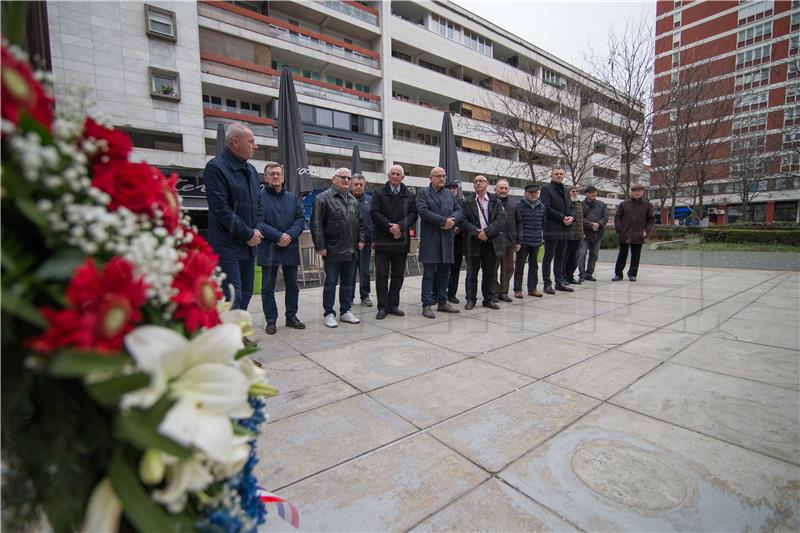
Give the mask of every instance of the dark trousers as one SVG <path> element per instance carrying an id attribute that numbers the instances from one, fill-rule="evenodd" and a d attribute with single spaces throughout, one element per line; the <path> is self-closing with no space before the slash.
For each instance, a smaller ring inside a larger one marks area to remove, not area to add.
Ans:
<path id="1" fill-rule="evenodd" d="M 631 252 L 631 260 L 629 268 L 627 272 L 628 276 L 636 276 L 638 272 L 638 268 L 641 254 L 642 244 L 636 244 L 620 243 L 619 251 L 615 267 L 615 274 L 621 278 L 627 261 L 629 247 Z"/>
<path id="2" fill-rule="evenodd" d="M 447 284 L 451 265 L 448 263 L 423 263 L 423 275 L 421 291 L 422 306 L 431 306 L 434 302 L 434 284 L 436 287 L 436 300 L 441 304 L 446 303 Z"/>
<path id="3" fill-rule="evenodd" d="M 371 280 L 370 276 L 371 264 L 371 242 L 365 242 L 363 249 L 359 253 L 359 259 L 356 268 L 359 275 L 359 288 L 361 301 L 369 297 L 370 291 L 370 284 Z"/>
<path id="4" fill-rule="evenodd" d="M 538 265 L 537 261 L 538 257 L 539 246 L 529 246 L 523 245 L 516 254 L 514 276 L 514 292 L 522 291 L 522 282 L 523 274 L 526 264 L 528 265 L 527 288 L 528 292 L 535 290 L 538 284 Z"/>
<path id="5" fill-rule="evenodd" d="M 597 238 L 593 240 L 584 239 L 581 244 L 579 255 L 579 274 L 581 278 L 585 277 L 587 275 L 593 275 L 599 253 L 602 238 Z"/>
<path id="6" fill-rule="evenodd" d="M 400 293 L 404 279 L 407 256 L 407 252 L 394 252 L 390 251 L 376 250 L 375 255 L 377 305 L 378 309 L 389 309 L 398 307 L 400 300 Z"/>
<path id="7" fill-rule="evenodd" d="M 219 265 L 222 271 L 226 274 L 226 278 L 223 283 L 223 292 L 227 300 L 232 300 L 232 309 L 240 309 L 247 310 L 252 295 L 254 283 L 254 278 L 255 260 L 252 256 L 248 259 L 243 260 L 226 258 L 219 256 Z M 230 290 L 232 284 L 234 293 L 232 297 Z"/>
<path id="8" fill-rule="evenodd" d="M 545 248 L 542 264 L 543 285 L 547 286 L 552 285 L 551 274 L 551 265 L 556 284 L 564 283 L 564 257 L 567 244 L 567 240 L 545 240 L 544 244 Z"/>
<path id="9" fill-rule="evenodd" d="M 568 280 L 574 280 L 575 272 L 578 266 L 578 262 L 581 242 L 580 240 L 569 240 L 566 247 L 564 265 L 564 277 Z"/>
<path id="10" fill-rule="evenodd" d="M 285 316 L 287 320 L 295 318 L 298 310 L 298 304 L 299 290 L 297 282 L 298 265 L 275 265 L 273 266 L 262 266 L 262 285 L 261 289 L 262 307 L 266 320 L 267 324 L 275 324 L 278 317 L 278 311 L 275 298 L 275 287 L 279 268 L 283 269 L 283 273 L 285 288 Z"/>
<path id="11" fill-rule="evenodd" d="M 496 286 L 494 277 L 497 258 L 495 254 L 494 248 L 490 241 L 485 241 L 481 243 L 480 254 L 477 256 L 467 256 L 467 273 L 465 285 L 466 293 L 466 298 L 468 302 L 477 302 L 477 280 L 478 272 L 482 271 L 482 277 L 481 290 L 484 303 L 492 302 L 496 296 Z"/>
<path id="12" fill-rule="evenodd" d="M 458 288 L 463 258 L 463 254 L 461 242 L 462 238 L 460 234 L 455 236 L 454 255 L 454 261 L 451 265 L 447 289 L 447 298 L 455 298 Z"/>
<path id="13" fill-rule="evenodd" d="M 323 301 L 324 315 L 335 314 L 333 310 L 337 283 L 339 286 L 339 298 L 340 314 L 344 314 L 351 309 L 354 294 L 355 284 L 356 259 L 345 262 L 335 262 L 324 260 L 325 281 L 323 291 Z"/>
<path id="14" fill-rule="evenodd" d="M 494 275 L 494 280 L 496 284 L 495 291 L 497 295 L 503 295 L 507 296 L 509 291 L 510 281 L 515 271 L 515 257 L 514 246 L 504 248 L 504 254 L 497 257 Z M 499 279 L 498 276 L 498 269 L 499 271 Z"/>

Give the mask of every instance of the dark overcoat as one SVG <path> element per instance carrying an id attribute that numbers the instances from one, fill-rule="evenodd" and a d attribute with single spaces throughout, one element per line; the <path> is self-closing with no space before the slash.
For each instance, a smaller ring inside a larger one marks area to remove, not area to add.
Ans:
<path id="1" fill-rule="evenodd" d="M 476 200 L 477 194 L 465 195 L 464 208 L 463 239 L 463 253 L 465 257 L 479 256 L 482 242 L 476 237 L 481 230 L 479 209 Z M 489 197 L 488 205 L 489 209 L 488 216 L 489 222 L 485 230 L 486 234 L 493 246 L 496 256 L 503 255 L 505 246 L 503 232 L 506 220 L 506 214 L 501 201 L 493 194 L 487 193 Z"/>
<path id="2" fill-rule="evenodd" d="M 551 182 L 542 187 L 540 195 L 540 199 L 547 209 L 547 221 L 544 228 L 544 240 L 568 240 L 572 234 L 572 229 L 563 223 L 563 218 L 567 216 L 575 216 L 571 199 L 568 190 L 562 183 Z"/>
<path id="3" fill-rule="evenodd" d="M 431 185 L 418 191 L 416 195 L 416 206 L 420 221 L 420 241 L 419 258 L 422 263 L 454 263 L 454 227 L 446 231 L 442 227 L 448 218 L 453 218 L 458 225 L 463 219 L 463 210 L 451 192 L 443 187 L 438 191 Z"/>
<path id="4" fill-rule="evenodd" d="M 262 214 L 258 227 L 264 237 L 258 249 L 257 263 L 262 266 L 285 265 L 296 265 L 300 264 L 299 245 L 299 238 L 305 227 L 305 219 L 303 205 L 295 194 L 284 189 L 277 193 L 272 187 L 266 187 L 261 193 Z M 284 232 L 292 238 L 291 243 L 286 247 L 281 247 L 277 243 Z"/>
<path id="5" fill-rule="evenodd" d="M 374 228 L 374 245 L 376 250 L 408 253 L 410 246 L 409 229 L 414 227 L 417 218 L 416 195 L 401 183 L 398 194 L 392 193 L 390 184 L 388 181 L 384 187 L 373 194 L 369 212 Z M 401 237 L 397 240 L 389 231 L 389 224 L 398 224 L 401 231 Z"/>
<path id="6" fill-rule="evenodd" d="M 654 209 L 650 203 L 643 199 L 638 199 L 628 198 L 619 205 L 616 212 L 614 221 L 616 230 L 619 236 L 619 242 L 631 244 L 643 244 L 645 240 L 644 232 L 650 235 L 653 229 L 655 222 L 655 213 Z"/>

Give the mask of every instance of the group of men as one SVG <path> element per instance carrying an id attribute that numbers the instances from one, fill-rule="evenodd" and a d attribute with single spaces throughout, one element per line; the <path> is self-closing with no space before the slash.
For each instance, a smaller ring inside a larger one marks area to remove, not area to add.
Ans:
<path id="1" fill-rule="evenodd" d="M 478 273 L 482 274 L 481 305 L 496 311 L 499 301 L 508 302 L 512 279 L 514 298 L 523 298 L 523 276 L 527 265 L 526 293 L 533 297 L 574 291 L 569 285 L 595 280 L 593 274 L 609 212 L 593 187 L 586 187 L 584 201 L 579 201 L 577 188 L 564 186 L 565 171 L 559 167 L 553 168 L 548 185 L 527 184 L 522 199 L 512 200 L 506 180 L 497 181 L 494 194 L 488 192 L 489 180 L 480 174 L 473 179 L 474 193 L 464 196 L 456 176 L 448 177 L 441 166 L 431 169 L 428 186 L 415 193 L 403 184 L 404 168 L 395 164 L 389 169 L 387 182 L 369 198 L 365 193 L 365 178 L 343 167 L 335 171 L 330 188 L 316 196 L 311 213 L 310 231 L 314 247 L 324 263 L 323 314 L 326 327 L 338 327 L 335 305 L 337 285 L 339 296 L 339 321 L 356 325 L 361 320 L 352 313 L 357 275 L 359 271 L 361 304 L 370 308 L 370 266 L 374 250 L 378 320 L 406 314 L 398 308 L 413 231 L 419 217 L 419 261 L 423 266 L 421 293 L 422 315 L 435 319 L 434 305 L 437 312 L 455 313 L 462 260 L 466 262 L 466 310 L 474 309 L 478 300 Z M 257 148 L 251 129 L 236 123 L 227 128 L 225 150 L 209 162 L 203 174 L 209 207 L 209 241 L 226 276 L 225 293 L 236 308 L 246 309 L 252 294 L 255 259 L 262 268 L 262 303 L 268 335 L 276 333 L 278 316 L 275 293 L 278 270 L 282 268 L 285 287 L 285 327 L 305 329 L 298 317 L 297 268 L 300 262 L 299 239 L 306 225 L 301 199 L 285 189 L 283 168 L 278 163 L 268 163 L 264 169 L 265 189 L 259 190 L 258 173 L 248 161 Z M 630 281 L 636 281 L 641 246 L 655 221 L 653 208 L 643 197 L 643 187 L 633 184 L 630 197 L 618 207 L 614 222 L 621 241 L 613 281 L 621 281 L 629 250 L 632 260 L 627 273 Z M 538 290 L 538 251 L 544 245 L 542 268 L 543 293 Z"/>

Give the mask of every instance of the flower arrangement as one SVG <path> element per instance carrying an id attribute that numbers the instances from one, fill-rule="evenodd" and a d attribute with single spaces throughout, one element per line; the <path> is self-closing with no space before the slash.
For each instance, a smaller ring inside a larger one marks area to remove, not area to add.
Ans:
<path id="1" fill-rule="evenodd" d="M 150 165 L 127 160 L 133 146 L 126 135 L 89 118 L 54 116 L 54 101 L 21 52 L 2 46 L 2 300 L 2 375 L 3 521 L 12 531 L 45 519 L 55 531 L 255 531 L 266 514 L 252 471 L 256 462 L 255 437 L 264 418 L 262 397 L 276 393 L 266 382 L 263 370 L 253 363 L 241 340 L 252 326 L 247 312 L 230 310 L 220 290 L 223 279 L 214 252 L 181 212 L 181 201 L 175 189 L 176 176 L 167 177 Z"/>

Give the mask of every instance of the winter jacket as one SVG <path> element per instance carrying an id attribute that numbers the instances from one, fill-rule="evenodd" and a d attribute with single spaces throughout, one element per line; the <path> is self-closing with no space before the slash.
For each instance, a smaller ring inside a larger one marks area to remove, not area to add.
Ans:
<path id="1" fill-rule="evenodd" d="M 481 243 L 477 236 L 481 229 L 479 208 L 476 201 L 477 194 L 465 195 L 464 210 L 463 239 L 463 255 L 467 257 L 480 255 Z M 506 217 L 502 202 L 493 194 L 487 193 L 488 197 L 488 223 L 485 230 L 497 256 L 503 255 L 505 246 L 503 233 Z"/>
<path id="2" fill-rule="evenodd" d="M 317 251 L 328 250 L 325 260 L 335 262 L 344 262 L 355 260 L 358 256 L 358 242 L 364 242 L 364 232 L 358 202 L 353 195 L 348 192 L 339 192 L 332 185 L 329 189 L 319 194 L 316 198 L 312 209 L 310 227 L 313 243 Z"/>
<path id="3" fill-rule="evenodd" d="M 362 194 L 361 198 L 355 197 L 359 204 L 362 223 L 364 227 L 364 243 L 372 243 L 374 240 L 374 226 L 370 215 L 371 195 L 366 194 Z"/>
<path id="4" fill-rule="evenodd" d="M 391 186 L 388 181 L 384 187 L 373 194 L 370 206 L 370 215 L 374 228 L 374 240 L 375 250 L 409 253 L 410 245 L 409 229 L 414 227 L 417 218 L 416 195 L 401 183 L 399 192 L 395 195 L 391 190 Z M 389 226 L 393 223 L 399 224 L 402 236 L 397 240 L 389 231 Z"/>
<path id="5" fill-rule="evenodd" d="M 598 199 L 593 202 L 589 202 L 586 198 L 581 204 L 583 216 L 584 235 L 587 241 L 595 241 L 602 238 L 605 226 L 608 221 L 608 213 L 606 204 Z M 597 231 L 592 230 L 592 223 L 598 223 L 599 227 Z"/>
<path id="6" fill-rule="evenodd" d="M 421 263 L 454 263 L 454 227 L 446 231 L 442 227 L 448 218 L 453 218 L 457 224 L 461 223 L 464 216 L 462 207 L 450 191 L 443 187 L 438 191 L 431 185 L 418 191 L 416 195 L 416 206 L 420 221 L 420 244 L 419 255 Z"/>
<path id="7" fill-rule="evenodd" d="M 619 236 L 619 242 L 631 244 L 643 244 L 645 240 L 643 233 L 651 234 L 655 223 L 655 211 L 651 204 L 646 200 L 629 198 L 624 201 L 617 207 L 614 222 L 616 230 Z"/>
<path id="8" fill-rule="evenodd" d="M 572 229 L 563 223 L 563 218 L 567 216 L 575 216 L 570 196 L 567 189 L 562 183 L 550 182 L 541 188 L 540 200 L 544 203 L 547 210 L 547 221 L 544 228 L 544 240 L 568 240 L 572 234 Z"/>
<path id="9" fill-rule="evenodd" d="M 547 213 L 546 208 L 542 202 L 537 199 L 533 205 L 529 204 L 524 198 L 519 203 L 517 209 L 521 216 L 523 229 L 522 234 L 522 245 L 536 247 L 541 246 L 543 239 L 543 231 L 547 218 Z"/>
<path id="10" fill-rule="evenodd" d="M 263 266 L 282 265 L 296 265 L 300 264 L 299 245 L 299 238 L 305 228 L 305 217 L 302 204 L 296 195 L 284 189 L 277 193 L 272 187 L 267 187 L 260 192 L 263 209 L 259 221 L 258 228 L 264 237 L 261 244 L 258 248 L 258 264 Z M 277 244 L 283 233 L 288 234 L 291 238 L 290 244 L 284 248 Z"/>
<path id="11" fill-rule="evenodd" d="M 518 209 L 521 199 L 514 199 L 508 196 L 504 198 L 497 196 L 503 205 L 506 214 L 506 218 L 504 232 L 504 245 L 506 249 L 522 243 L 522 222 L 521 215 Z"/>
<path id="12" fill-rule="evenodd" d="M 572 201 L 575 219 L 569 227 L 572 232 L 569 240 L 577 241 L 581 241 L 584 237 L 583 214 L 582 206 L 580 200 Z"/>

